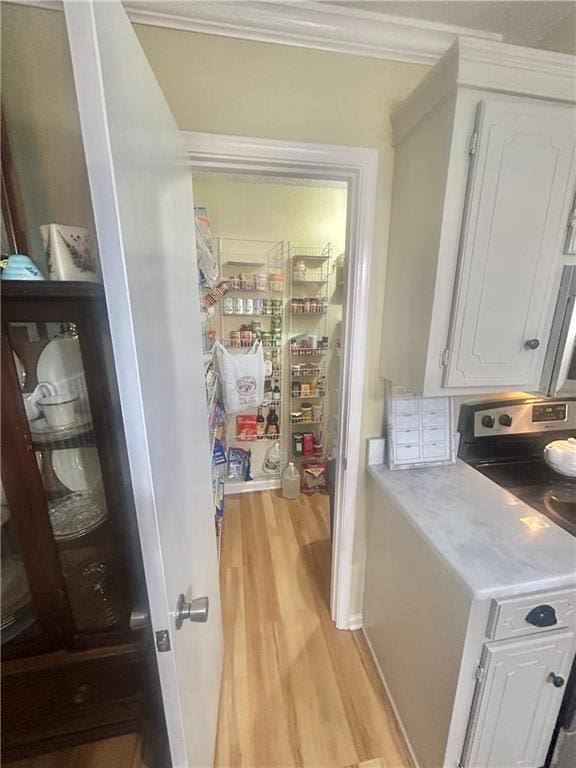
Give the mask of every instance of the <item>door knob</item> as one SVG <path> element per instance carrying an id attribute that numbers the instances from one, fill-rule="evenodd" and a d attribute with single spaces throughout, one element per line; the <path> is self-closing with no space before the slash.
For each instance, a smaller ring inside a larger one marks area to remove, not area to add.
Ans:
<path id="1" fill-rule="evenodd" d="M 524 346 L 527 349 L 536 350 L 540 345 L 540 340 L 537 338 L 533 338 L 525 341 Z"/>
<path id="2" fill-rule="evenodd" d="M 184 621 L 187 620 L 194 622 L 204 623 L 208 620 L 209 606 L 209 597 L 200 597 L 195 599 L 190 602 L 186 602 L 184 594 L 180 594 L 177 602 L 175 618 L 175 625 L 177 630 L 181 629 Z"/>

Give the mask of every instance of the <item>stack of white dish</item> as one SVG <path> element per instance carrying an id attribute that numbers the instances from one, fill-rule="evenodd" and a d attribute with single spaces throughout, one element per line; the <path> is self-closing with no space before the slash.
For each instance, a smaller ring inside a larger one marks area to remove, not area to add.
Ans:
<path id="1" fill-rule="evenodd" d="M 107 511 L 103 495 L 99 492 L 84 491 L 70 494 L 48 504 L 51 524 L 56 541 L 69 541 L 86 535 L 97 529 L 107 518 Z"/>
<path id="2" fill-rule="evenodd" d="M 23 563 L 17 557 L 3 557 L 1 561 L 1 593 L 0 626 L 2 632 L 16 623 L 24 610 L 29 606 L 31 599 L 27 577 Z"/>

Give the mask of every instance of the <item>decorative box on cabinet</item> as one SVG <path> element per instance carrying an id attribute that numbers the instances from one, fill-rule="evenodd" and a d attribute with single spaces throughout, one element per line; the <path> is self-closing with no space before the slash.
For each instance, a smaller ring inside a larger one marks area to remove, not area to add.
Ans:
<path id="1" fill-rule="evenodd" d="M 156 717 L 156 671 L 150 631 L 146 626 L 131 628 L 132 609 L 146 607 L 146 598 L 108 329 L 102 286 L 81 282 L 2 282 L 2 579 L 2 757 L 4 761 L 67 745 L 141 729 Z M 37 398 L 42 395 L 73 403 L 61 409 Z M 53 427 L 56 419 L 70 426 Z M 60 412 L 48 416 L 51 406 Z"/>
<path id="2" fill-rule="evenodd" d="M 576 113 L 573 80 L 575 57 L 461 38 L 400 107 L 393 121 L 396 149 L 388 262 L 385 289 L 381 374 L 417 394 L 434 395 L 525 389 L 538 390 L 563 262 L 563 252 L 576 178 Z"/>

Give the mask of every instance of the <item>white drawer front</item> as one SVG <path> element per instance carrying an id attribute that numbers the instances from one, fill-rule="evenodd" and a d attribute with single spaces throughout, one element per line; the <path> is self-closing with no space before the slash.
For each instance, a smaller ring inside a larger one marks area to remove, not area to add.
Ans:
<path id="1" fill-rule="evenodd" d="M 565 628 L 576 629 L 576 589 L 543 593 L 500 600 L 493 600 L 491 608 L 487 631 L 487 637 L 494 639 L 501 639 L 518 637 L 551 630 Z M 542 617 L 556 616 L 556 623 L 543 626 L 536 625 L 527 620 L 530 611 L 534 611 L 534 620 L 538 620 L 535 614 L 540 613 Z"/>

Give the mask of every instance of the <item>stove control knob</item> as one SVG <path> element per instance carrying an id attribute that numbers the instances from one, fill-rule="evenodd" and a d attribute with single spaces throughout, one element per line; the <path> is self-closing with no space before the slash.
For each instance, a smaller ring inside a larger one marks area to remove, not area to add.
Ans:
<path id="1" fill-rule="evenodd" d="M 481 422 L 482 426 L 486 428 L 493 428 L 495 423 L 495 418 L 490 415 L 486 415 L 482 417 Z"/>
<path id="2" fill-rule="evenodd" d="M 503 414 L 501 415 L 500 415 L 498 420 L 500 425 L 507 427 L 510 427 L 512 424 L 512 417 L 508 414 Z"/>

